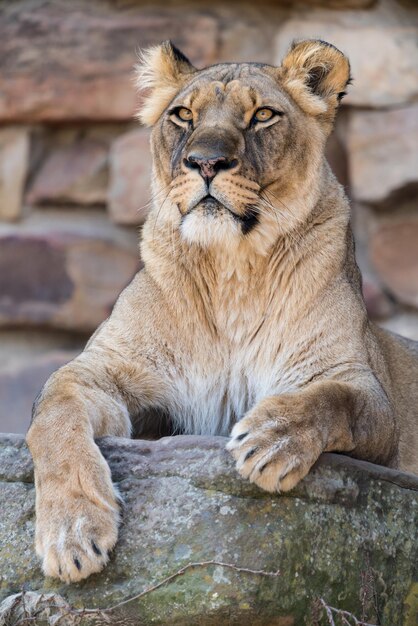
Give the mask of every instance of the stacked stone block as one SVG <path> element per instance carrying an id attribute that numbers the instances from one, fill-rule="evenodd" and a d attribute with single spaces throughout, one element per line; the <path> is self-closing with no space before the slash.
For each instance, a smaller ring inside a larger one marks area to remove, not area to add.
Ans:
<path id="1" fill-rule="evenodd" d="M 354 79 L 327 148 L 332 167 L 351 198 L 359 263 L 364 273 L 364 292 L 370 316 L 388 328 L 418 339 L 418 4 L 404 0 L 324 0 L 243 2 L 239 1 L 151 2 L 144 0 L 46 0 L 17 0 L 0 5 L 0 431 L 24 432 L 29 422 L 31 402 L 50 372 L 80 351 L 89 335 L 109 313 L 117 296 L 140 266 L 138 234 L 150 201 L 150 176 L 149 133 L 133 119 L 139 103 L 134 86 L 133 68 L 139 49 L 170 38 L 200 67 L 223 60 L 279 62 L 292 39 L 318 37 L 332 42 L 349 55 Z"/>

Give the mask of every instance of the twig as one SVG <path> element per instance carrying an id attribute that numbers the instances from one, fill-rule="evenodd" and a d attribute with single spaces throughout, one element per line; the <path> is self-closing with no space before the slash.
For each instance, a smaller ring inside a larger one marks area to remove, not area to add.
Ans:
<path id="1" fill-rule="evenodd" d="M 27 619 L 29 616 L 29 614 L 26 607 L 25 596 L 26 592 L 27 591 L 23 590 L 22 595 L 22 603 L 24 614 L 25 619 Z"/>
<path id="2" fill-rule="evenodd" d="M 256 570 L 249 568 L 239 566 L 229 563 L 213 560 L 207 560 L 209 561 L 193 562 L 189 563 L 174 573 L 165 578 L 159 582 L 147 588 L 138 594 L 132 597 L 122 601 L 113 606 L 106 609 L 101 609 L 104 613 L 113 611 L 118 608 L 128 603 L 141 598 L 147 594 L 152 592 L 184 574 L 190 569 L 200 567 L 206 567 L 211 565 L 215 565 L 228 568 L 238 572 L 242 572 L 254 575 L 258 575 L 268 577 L 277 577 L 281 574 L 279 570 L 272 572 L 261 570 Z M 85 609 L 86 614 L 87 613 L 97 612 L 97 609 Z"/>
<path id="3" fill-rule="evenodd" d="M 326 613 L 330 626 L 335 626 L 335 622 L 334 621 L 332 612 L 332 608 L 327 605 L 323 600 L 321 597 L 320 601 Z"/>
<path id="4" fill-rule="evenodd" d="M 352 613 L 347 611 L 330 606 L 325 602 L 323 598 L 320 598 L 320 602 L 327 615 L 330 626 L 336 626 L 333 617 L 334 614 L 340 617 L 345 625 L 352 626 L 349 621 L 350 620 L 354 621 L 354 626 L 377 626 L 357 619 Z"/>

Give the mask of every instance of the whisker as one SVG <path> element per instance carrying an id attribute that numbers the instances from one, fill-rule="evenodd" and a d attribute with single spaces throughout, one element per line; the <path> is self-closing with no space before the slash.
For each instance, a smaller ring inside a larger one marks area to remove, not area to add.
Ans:
<path id="1" fill-rule="evenodd" d="M 280 204 L 286 208 L 286 212 L 281 211 L 278 207 L 274 206 L 268 198 L 266 198 L 261 195 L 262 201 L 267 204 L 272 211 L 276 214 L 279 214 L 283 221 L 284 221 L 289 225 L 294 227 L 291 231 L 286 232 L 296 243 L 301 241 L 302 237 L 295 228 L 294 224 L 291 224 L 289 218 L 289 213 L 296 225 L 305 225 L 305 220 L 302 219 L 294 214 L 292 210 L 282 201 L 278 198 L 271 192 L 266 192 L 266 189 L 262 194 L 266 193 L 270 193 Z"/>
<path id="2" fill-rule="evenodd" d="M 161 211 L 171 192 L 171 187 L 168 192 L 158 210 L 155 219 L 154 223 L 153 228 L 152 238 L 154 239 L 155 235 L 155 230 L 159 216 Z"/>
<path id="3" fill-rule="evenodd" d="M 270 215 L 273 215 L 276 220 L 279 227 L 283 226 L 282 225 L 279 220 L 279 216 L 282 221 L 289 225 L 289 216 L 284 212 L 274 206 L 268 201 L 263 197 L 260 196 L 260 200 L 262 204 L 267 210 Z M 285 239 L 292 241 L 294 246 L 296 246 L 302 242 L 302 238 L 296 231 L 288 230 L 285 234 Z M 292 245 L 288 249 L 294 258 L 294 252 L 292 249 Z"/>
<path id="4" fill-rule="evenodd" d="M 137 211 L 139 213 L 150 207 L 157 201 L 158 197 L 162 195 L 170 186 L 171 185 L 167 185 L 151 196 L 151 197 L 148 202 L 138 208 Z"/>
<path id="5" fill-rule="evenodd" d="M 278 202 L 290 213 L 295 220 L 302 224 L 304 224 L 306 220 L 304 220 L 296 215 L 295 215 L 294 211 L 270 190 L 265 189 L 262 193 L 271 195 Z"/>

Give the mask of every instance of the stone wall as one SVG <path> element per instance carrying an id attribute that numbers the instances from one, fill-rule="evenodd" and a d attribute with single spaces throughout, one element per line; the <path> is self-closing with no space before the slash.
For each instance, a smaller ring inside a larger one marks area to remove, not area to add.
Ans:
<path id="1" fill-rule="evenodd" d="M 24 432 L 28 424 L 32 399 L 49 374 L 81 349 L 90 333 L 108 314 L 118 294 L 140 265 L 137 247 L 138 229 L 145 217 L 149 200 L 149 171 L 148 132 L 132 120 L 137 103 L 131 75 L 137 49 L 170 38 L 200 67 L 221 60 L 250 60 L 277 63 L 294 37 L 322 37 L 338 46 L 350 56 L 354 78 L 327 149 L 332 166 L 351 197 L 359 260 L 365 277 L 364 290 L 371 317 L 403 334 L 418 338 L 418 4 L 391 0 L 306 0 L 302 2 L 262 0 L 256 3 L 230 2 L 123 0 L 2 0 L 0 6 L 0 431 Z"/>

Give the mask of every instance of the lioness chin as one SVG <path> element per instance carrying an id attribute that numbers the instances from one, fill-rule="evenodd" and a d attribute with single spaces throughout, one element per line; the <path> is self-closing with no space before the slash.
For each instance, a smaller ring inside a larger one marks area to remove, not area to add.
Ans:
<path id="1" fill-rule="evenodd" d="M 140 84 L 149 88 L 140 115 L 143 124 L 153 126 L 154 205 L 143 230 L 142 255 L 145 267 L 119 297 L 111 317 L 99 327 L 80 356 L 52 375 L 36 401 L 27 440 L 34 459 L 37 497 L 36 547 L 46 574 L 74 582 L 102 569 L 117 539 L 119 508 L 109 469 L 93 439 L 104 435 L 131 436 L 131 419 L 139 431 L 168 417 L 175 432 L 231 435 L 228 445 L 241 475 L 268 491 L 288 491 L 305 476 L 323 451 L 338 451 L 381 464 L 418 472 L 417 453 L 418 379 L 418 345 L 377 329 L 368 321 L 361 293 L 361 281 L 354 255 L 347 198 L 326 163 L 323 149 L 350 75 L 349 62 L 336 48 L 322 41 L 304 41 L 293 45 L 280 67 L 258 64 L 220 64 L 199 71 L 169 42 L 146 52 L 140 70 Z"/>

